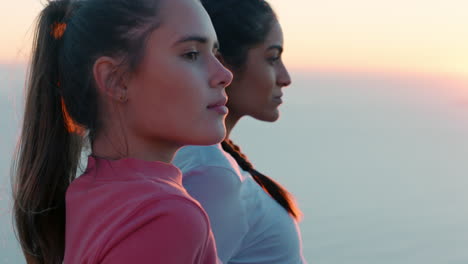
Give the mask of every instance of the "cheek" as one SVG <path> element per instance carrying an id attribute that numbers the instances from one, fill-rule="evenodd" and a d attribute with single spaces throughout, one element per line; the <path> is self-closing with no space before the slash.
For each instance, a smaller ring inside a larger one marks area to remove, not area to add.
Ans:
<path id="1" fill-rule="evenodd" d="M 167 63 L 163 65 L 147 65 L 146 70 L 137 76 L 131 87 L 131 94 L 129 94 L 130 102 L 132 105 L 129 118 L 137 119 L 139 123 L 146 127 L 150 126 L 151 124 L 160 126 L 168 123 L 169 120 L 183 117 L 184 111 L 188 112 L 200 103 L 201 91 L 196 92 L 199 85 L 199 79 L 195 78 L 196 74 L 177 62 Z"/>
<path id="2" fill-rule="evenodd" d="M 204 92 L 202 88 L 208 84 L 204 83 L 203 73 L 194 66 L 174 58 L 163 63 L 152 65 L 154 70 L 147 72 L 144 85 L 150 97 L 148 99 L 153 101 L 160 108 L 176 110 L 184 107 L 189 108 L 193 105 L 199 104 Z"/>
<path id="3" fill-rule="evenodd" d="M 228 104 L 232 110 L 245 114 L 249 114 L 260 111 L 271 99 L 272 92 L 274 85 L 274 75 L 271 71 L 268 66 L 260 65 L 250 65 L 240 77 L 232 83 L 231 87 L 227 89 L 229 99 Z"/>
<path id="4" fill-rule="evenodd" d="M 128 120 L 132 120 L 131 129 L 146 138 L 162 138 L 183 144 L 214 144 L 220 141 L 224 137 L 225 133 L 223 118 L 212 111 L 207 111 L 206 107 L 212 97 L 209 93 L 215 93 L 210 90 L 208 80 L 203 71 L 198 68 L 178 64 L 177 66 L 169 67 L 165 65 L 165 70 L 146 75 L 141 84 L 141 93 L 136 95 L 136 102 L 133 106 L 133 110 L 129 113 Z"/>
<path id="5" fill-rule="evenodd" d="M 181 123 L 185 123 L 196 118 L 200 114 L 200 110 L 203 106 L 205 93 L 203 84 L 200 78 L 195 72 L 188 70 L 183 70 L 179 67 L 177 71 L 165 71 L 157 80 L 159 92 L 154 99 L 155 104 L 152 105 L 166 116 L 170 120 L 177 120 Z M 172 124 L 177 124 L 173 122 Z"/>
<path id="6" fill-rule="evenodd" d="M 262 69 L 255 72 L 252 77 L 252 90 L 251 92 L 254 97 L 257 104 L 264 104 L 270 101 L 272 96 L 272 92 L 275 85 L 275 77 L 274 73 L 271 68 L 267 66 Z"/>

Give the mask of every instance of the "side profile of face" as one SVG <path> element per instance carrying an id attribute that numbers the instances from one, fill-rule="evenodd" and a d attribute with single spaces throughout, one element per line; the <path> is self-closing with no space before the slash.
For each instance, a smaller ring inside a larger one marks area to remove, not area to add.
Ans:
<path id="1" fill-rule="evenodd" d="M 232 81 L 232 74 L 219 61 L 216 57 L 218 47 L 216 34 L 208 15 L 200 3 L 194 0 L 162 0 L 159 12 L 162 23 L 149 37 L 143 60 L 136 73 L 131 76 L 127 84 L 127 100 L 123 113 L 123 118 L 127 124 L 127 133 L 140 140 L 142 144 L 161 141 L 180 146 L 191 144 L 196 145 L 205 145 L 218 143 L 224 138 L 226 131 L 224 124 L 224 120 L 228 111 L 225 105 L 227 98 L 224 88 Z"/>
<path id="2" fill-rule="evenodd" d="M 239 118 L 245 115 L 250 116 L 259 120 L 273 122 L 279 118 L 279 112 L 278 108 L 282 103 L 282 88 L 290 85 L 291 81 L 289 74 L 283 63 L 281 55 L 283 50 L 283 35 L 281 27 L 279 23 L 275 22 L 267 36 L 265 41 L 259 45 L 254 47 L 249 50 L 245 64 L 239 73 L 234 72 L 234 79 L 231 84 L 227 89 L 229 100 L 228 105 L 231 115 Z"/>

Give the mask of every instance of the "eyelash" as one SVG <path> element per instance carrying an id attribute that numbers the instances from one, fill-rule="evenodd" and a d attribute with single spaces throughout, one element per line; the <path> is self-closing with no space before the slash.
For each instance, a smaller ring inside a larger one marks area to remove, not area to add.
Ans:
<path id="1" fill-rule="evenodd" d="M 271 64 L 273 64 L 280 60 L 282 58 L 279 56 L 275 56 L 277 57 L 272 57 L 268 59 L 268 62 Z"/>
<path id="2" fill-rule="evenodd" d="M 191 61 L 195 61 L 197 60 L 200 53 L 201 52 L 196 51 L 193 51 L 186 53 L 182 56 L 185 58 Z"/>

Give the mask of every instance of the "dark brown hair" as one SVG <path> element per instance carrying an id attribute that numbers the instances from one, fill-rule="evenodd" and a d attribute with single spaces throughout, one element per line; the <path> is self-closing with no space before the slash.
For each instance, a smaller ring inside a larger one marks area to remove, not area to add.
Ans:
<path id="1" fill-rule="evenodd" d="M 227 139 L 222 142 L 222 148 L 232 156 L 243 170 L 248 171 L 252 176 L 255 181 L 277 202 L 292 216 L 297 220 L 300 220 L 302 214 L 300 210 L 294 200 L 293 196 L 282 186 L 277 182 L 269 177 L 263 174 L 256 170 L 252 164 L 248 159 L 246 155 L 244 155 L 239 147 L 233 143 L 231 139 Z"/>
<path id="2" fill-rule="evenodd" d="M 96 59 L 102 56 L 110 56 L 118 59 L 122 62 L 121 67 L 127 72 L 135 71 L 141 60 L 149 34 L 157 25 L 157 0 L 50 0 L 38 17 L 33 46 L 32 57 L 26 89 L 26 98 L 22 129 L 13 166 L 13 191 L 14 205 L 13 212 L 17 235 L 28 264 L 58 264 L 63 262 L 65 245 L 65 193 L 70 183 L 75 177 L 85 135 L 92 141 L 95 131 L 99 128 L 98 101 L 92 69 Z"/>
<path id="3" fill-rule="evenodd" d="M 263 0 L 200 0 L 209 14 L 217 34 L 220 47 L 219 51 L 227 65 L 237 73 L 242 70 L 247 58 L 249 49 L 264 42 L 273 25 L 278 20 L 275 12 L 267 2 Z"/>

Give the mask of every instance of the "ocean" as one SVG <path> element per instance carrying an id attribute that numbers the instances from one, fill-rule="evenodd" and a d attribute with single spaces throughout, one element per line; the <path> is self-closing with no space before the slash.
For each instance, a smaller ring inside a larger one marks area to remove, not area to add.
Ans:
<path id="1" fill-rule="evenodd" d="M 249 157 L 258 170 L 272 177 L 284 185 L 295 196 L 304 214 L 301 224 L 304 254 L 309 263 L 332 264 L 416 264 L 468 264 L 468 173 L 468 79 L 417 74 L 394 74 L 386 73 L 303 71 L 291 71 L 293 84 L 284 90 L 284 103 L 281 107 L 281 119 L 274 123 L 266 123 L 247 118 L 241 120 L 231 136 Z M 0 263 L 24 263 L 11 223 L 9 169 L 21 118 L 22 93 L 24 81 L 24 67 L 5 65 L 0 67 L 0 208 Z"/>

